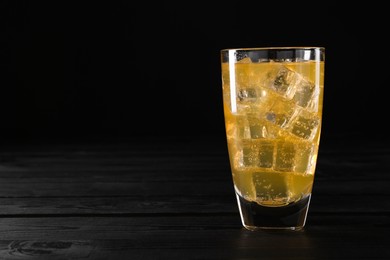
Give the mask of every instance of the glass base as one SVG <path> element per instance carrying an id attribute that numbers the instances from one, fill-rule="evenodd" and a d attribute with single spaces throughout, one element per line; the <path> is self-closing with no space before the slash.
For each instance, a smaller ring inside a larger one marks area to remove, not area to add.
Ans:
<path id="1" fill-rule="evenodd" d="M 298 231 L 304 228 L 309 207 L 311 194 L 297 202 L 285 206 L 277 207 L 272 207 L 262 206 L 252 201 L 248 201 L 236 194 L 242 223 L 245 228 L 252 231 L 261 230 L 289 230 Z"/>

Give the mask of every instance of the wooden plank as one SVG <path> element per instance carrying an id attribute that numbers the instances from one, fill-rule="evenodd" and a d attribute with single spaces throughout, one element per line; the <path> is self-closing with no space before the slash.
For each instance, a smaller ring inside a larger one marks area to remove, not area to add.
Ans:
<path id="1" fill-rule="evenodd" d="M 141 215 L 137 217 L 133 216 L 69 217 L 21 217 L 1 218 L 2 224 L 0 228 L 0 237 L 10 240 L 47 238 L 45 239 L 80 239 L 84 240 L 97 239 L 107 239 L 107 234 L 111 234 L 109 239 L 126 239 L 146 236 L 152 240 L 156 247 L 165 243 L 170 244 L 170 241 L 161 241 L 158 234 L 172 235 L 171 240 L 181 240 L 174 235 L 179 235 L 186 239 L 191 239 L 191 235 L 185 233 L 193 231 L 193 235 L 206 237 L 214 232 L 220 234 L 225 233 L 236 234 L 244 231 L 239 220 L 236 215 L 218 214 L 196 216 L 165 215 L 159 216 Z M 367 246 L 388 242 L 375 240 L 381 238 L 385 239 L 390 229 L 390 215 L 367 216 L 352 214 L 322 214 L 311 216 L 304 231 L 296 233 L 318 239 L 328 239 L 330 243 L 335 236 L 347 237 L 356 235 L 355 239 L 372 238 L 366 240 Z M 263 239 L 269 235 L 278 235 L 278 232 L 245 232 L 243 234 Z M 289 232 L 284 236 L 282 231 L 280 236 L 283 240 L 297 235 Z M 226 245 L 220 241 L 212 241 L 208 239 L 202 243 L 211 245 L 220 243 Z M 229 236 L 224 239 L 228 239 L 235 236 Z M 352 243 L 350 240 L 345 243 Z"/>
<path id="2" fill-rule="evenodd" d="M 5 260 L 26 259 L 53 260 L 62 259 L 88 259 L 99 260 L 122 259 L 239 259 L 264 259 L 287 260 L 318 260 L 341 259 L 353 260 L 358 259 L 388 259 L 390 254 L 388 249 L 382 245 L 372 246 L 362 246 L 361 242 L 355 245 L 343 246 L 337 245 L 338 239 L 332 244 L 321 244 L 321 241 L 314 241 L 309 238 L 303 239 L 298 239 L 299 247 L 283 247 L 280 242 L 287 242 L 275 238 L 267 239 L 251 239 L 257 244 L 250 246 L 244 247 L 245 243 L 251 242 L 250 239 L 240 240 L 243 236 L 240 236 L 224 247 L 220 246 L 217 247 L 201 245 L 197 247 L 191 247 L 181 248 L 174 244 L 169 247 L 155 247 L 149 248 L 137 247 L 133 239 L 89 240 L 57 240 L 53 241 L 49 240 L 0 240 L 0 258 Z M 241 244 L 241 247 L 236 247 L 237 244 Z M 195 237 L 193 243 L 197 242 Z M 312 248 L 311 245 L 318 246 Z"/>
<path id="3" fill-rule="evenodd" d="M 178 256 L 182 258 L 199 259 L 218 257 L 230 258 L 261 257 L 274 257 L 273 259 L 330 259 L 341 257 L 345 259 L 386 259 L 390 253 L 387 237 L 390 230 L 389 216 L 348 216 L 342 214 L 329 216 L 324 215 L 312 217 L 305 230 L 301 232 L 251 232 L 242 228 L 238 220 L 232 216 L 185 217 L 143 217 L 56 218 L 3 218 L 0 228 L 0 256 L 14 257 L 20 259 L 30 253 L 32 257 L 68 257 L 94 259 L 98 257 L 112 256 L 117 257 L 125 255 L 135 257 Z"/>
<path id="4" fill-rule="evenodd" d="M 152 155 L 139 153 L 128 154 L 97 152 L 93 153 L 87 152 L 77 152 L 69 154 L 62 152 L 52 157 L 49 150 L 40 154 L 19 155 L 4 153 L 0 156 L 0 178 L 30 178 L 41 177 L 54 178 L 58 177 L 99 176 L 110 174 L 138 178 L 159 177 L 163 176 L 169 179 L 178 175 L 189 176 L 209 176 L 209 178 L 223 178 L 231 175 L 227 154 L 211 154 L 181 153 L 179 148 L 176 154 L 160 152 Z M 390 164 L 386 163 L 390 160 L 390 150 L 386 153 L 381 155 L 373 154 L 366 156 L 362 154 L 347 159 L 343 154 L 341 159 L 334 155 L 324 155 L 319 158 L 316 175 L 316 179 L 339 180 L 349 181 L 351 178 L 356 180 L 379 179 L 390 182 L 390 175 L 386 174 L 390 169 Z"/>
<path id="5" fill-rule="evenodd" d="M 62 198 L 34 198 L 0 199 L 0 216 L 12 215 L 51 214 L 61 214 L 65 215 L 80 214 L 147 214 L 151 213 L 155 214 L 166 213 L 188 214 L 229 213 L 238 213 L 236 202 L 233 192 L 228 196 L 214 196 L 211 200 L 201 196 L 190 197 L 186 196 L 144 197 L 140 196 L 134 197 L 103 197 L 81 198 L 76 197 Z"/>
<path id="6" fill-rule="evenodd" d="M 2 162 L 31 162 L 31 159 L 43 164 L 49 162 L 65 160 L 74 160 L 76 163 L 79 158 L 84 161 L 93 160 L 97 158 L 105 160 L 120 160 L 128 158 L 136 158 L 140 160 L 145 159 L 172 158 L 176 156 L 182 157 L 205 158 L 220 158 L 226 160 L 228 156 L 226 144 L 212 140 L 187 140 L 183 141 L 171 140 L 165 140 L 161 138 L 153 141 L 141 140 L 132 143 L 116 144 L 82 144 L 40 145 L 0 147 L 0 157 Z M 319 162 L 324 166 L 328 165 L 332 166 L 367 165 L 374 165 L 375 162 L 387 162 L 390 158 L 390 149 L 384 142 L 377 147 L 366 141 L 361 147 L 350 146 L 352 147 L 340 145 L 322 149 L 320 145 Z"/>
<path id="7" fill-rule="evenodd" d="M 129 165 L 127 166 L 119 165 L 95 167 L 87 165 L 76 166 L 69 162 L 66 166 L 57 168 L 53 167 L 43 167 L 40 169 L 33 169 L 29 168 L 21 169 L 4 169 L 0 169 L 0 179 L 3 181 L 10 181 L 24 179 L 30 180 L 33 179 L 57 179 L 66 178 L 75 180 L 107 178 L 111 176 L 116 177 L 124 178 L 124 180 L 132 180 L 137 181 L 145 179 L 148 180 L 191 180 L 196 179 L 201 181 L 203 177 L 207 177 L 207 179 L 216 180 L 231 178 L 230 168 L 223 164 L 207 164 L 199 162 L 189 163 L 182 165 L 171 162 L 167 162 L 163 165 L 148 161 L 139 165 Z"/>
<path id="8" fill-rule="evenodd" d="M 0 198 L 41 197 L 72 197 L 76 196 L 80 197 L 113 196 L 179 196 L 193 196 L 200 195 L 214 197 L 212 196 L 230 195 L 233 189 L 233 184 L 229 181 L 207 181 L 206 179 L 199 181 L 177 181 L 155 182 L 142 180 L 138 182 L 121 180 L 121 178 L 108 178 L 97 180 L 86 180 L 80 181 L 74 178 L 53 180 L 48 181 L 39 179 L 27 180 L 22 179 L 11 182 L 0 179 Z M 377 180 L 366 181 L 362 180 L 351 180 L 349 181 L 316 181 L 313 188 L 313 194 L 324 194 L 344 196 L 345 195 L 357 195 L 361 196 L 372 195 L 382 195 L 386 196 L 390 195 L 389 182 Z"/>
<path id="9" fill-rule="evenodd" d="M 211 198 L 204 196 L 191 196 L 187 194 L 186 196 L 150 196 L 146 197 L 141 195 L 137 196 L 99 197 L 62 197 L 52 198 L 48 197 L 44 198 L 0 198 L 0 216 L 13 215 L 27 215 L 38 214 L 55 215 L 62 214 L 66 215 L 79 214 L 141 214 L 150 213 L 159 214 L 163 213 L 182 214 L 196 214 L 219 213 L 238 214 L 238 210 L 235 197 L 232 191 L 225 194 L 215 195 Z M 351 195 L 347 196 L 317 194 L 313 194 L 311 202 L 309 214 L 326 213 L 346 213 L 381 214 L 390 213 L 390 197 L 376 196 L 369 195 L 360 197 Z"/>

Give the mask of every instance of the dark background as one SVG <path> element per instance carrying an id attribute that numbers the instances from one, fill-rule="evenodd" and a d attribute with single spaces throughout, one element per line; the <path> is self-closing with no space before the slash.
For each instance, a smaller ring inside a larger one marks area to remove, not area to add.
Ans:
<path id="1" fill-rule="evenodd" d="M 224 135 L 219 51 L 224 48 L 280 46 L 321 46 L 326 48 L 325 94 L 322 143 L 326 144 L 336 140 L 345 139 L 354 142 L 364 139 L 386 139 L 388 120 L 387 95 L 390 84 L 388 78 L 388 35 L 386 7 L 356 3 L 342 7 L 337 4 L 296 2 L 291 4 L 258 2 L 216 3 L 202 4 L 195 1 L 130 3 L 132 1 L 0 1 L 0 142 L 45 142 L 94 141 L 136 137 L 177 136 L 220 137 Z"/>

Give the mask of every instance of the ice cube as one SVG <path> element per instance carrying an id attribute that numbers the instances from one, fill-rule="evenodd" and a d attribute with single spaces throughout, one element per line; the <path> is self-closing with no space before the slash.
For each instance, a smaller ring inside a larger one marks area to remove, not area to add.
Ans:
<path id="1" fill-rule="evenodd" d="M 257 139 L 270 138 L 272 139 L 277 137 L 279 132 L 278 128 L 266 120 L 262 118 L 260 114 L 250 114 L 246 115 L 244 114 L 242 115 L 238 115 L 232 118 L 226 118 L 226 133 L 228 139 Z"/>
<path id="2" fill-rule="evenodd" d="M 239 89 L 239 90 L 237 94 L 238 100 L 244 102 L 252 102 L 256 101 L 257 96 L 257 92 L 255 88 L 247 87 L 249 88 L 245 88 Z"/>
<path id="3" fill-rule="evenodd" d="M 306 110 L 313 112 L 318 112 L 319 108 L 319 90 L 320 92 L 319 88 L 315 88 L 314 92 L 306 108 Z"/>
<path id="4" fill-rule="evenodd" d="M 257 111 L 259 112 L 258 107 L 261 102 L 266 99 L 267 93 L 263 88 L 249 85 L 245 87 L 241 87 L 237 89 L 236 99 L 237 109 L 237 113 L 253 113 Z"/>
<path id="5" fill-rule="evenodd" d="M 304 108 L 308 107 L 310 103 L 314 101 L 315 94 L 316 90 L 315 84 L 308 80 L 304 76 L 297 72 L 282 65 L 278 65 L 267 73 L 267 75 L 263 85 L 267 88 L 272 90 L 287 99 L 293 99 L 295 103 L 299 106 Z M 313 104 L 310 105 L 313 106 Z"/>
<path id="6" fill-rule="evenodd" d="M 266 78 L 264 82 L 265 87 L 271 89 L 281 95 L 288 99 L 290 99 L 294 96 L 295 90 L 294 86 L 296 85 L 296 82 L 300 80 L 299 75 L 295 72 L 291 70 L 284 66 L 280 65 L 281 66 L 277 66 L 268 72 Z"/>
<path id="7" fill-rule="evenodd" d="M 320 118 L 316 115 L 304 110 L 302 110 L 300 114 L 296 117 L 289 128 L 289 131 L 294 135 L 300 138 L 308 140 L 312 140 L 316 134 L 319 126 L 320 124 Z"/>
<path id="8" fill-rule="evenodd" d="M 275 160 L 274 167 L 275 170 L 280 171 L 286 172 L 287 171 L 289 172 L 294 170 L 294 164 L 295 160 L 296 150 L 294 143 L 285 141 L 286 142 L 278 142 L 276 148 Z"/>
<path id="9" fill-rule="evenodd" d="M 315 85 L 304 78 L 300 77 L 301 79 L 296 83 L 295 88 L 295 93 L 293 99 L 296 103 L 299 106 L 304 107 L 304 108 L 308 106 L 310 101 L 312 100 L 315 88 Z"/>
<path id="10" fill-rule="evenodd" d="M 263 119 L 262 119 L 260 114 L 249 114 L 248 117 L 249 126 L 250 134 L 250 138 L 255 139 L 263 138 L 267 138 L 268 136 L 268 129 L 267 131 L 268 125 L 269 123 Z"/>
<path id="11" fill-rule="evenodd" d="M 273 205 L 282 205 L 286 203 L 289 195 L 288 188 L 285 177 L 281 173 L 275 172 L 271 172 L 267 171 L 261 172 L 253 172 L 253 182 L 256 193 L 256 200 L 259 204 L 272 206 Z"/>
<path id="12" fill-rule="evenodd" d="M 279 99 L 275 99 L 274 101 L 266 113 L 265 118 L 270 122 L 280 127 L 281 128 L 286 128 L 289 124 L 290 121 L 299 113 L 299 109 L 295 104 L 295 103 L 290 100 Z"/>
<path id="13" fill-rule="evenodd" d="M 305 174 L 314 174 L 315 167 L 316 153 L 315 153 L 318 148 L 317 146 L 311 143 L 307 142 L 301 142 L 296 145 L 295 170 L 296 173 Z"/>
<path id="14" fill-rule="evenodd" d="M 236 63 L 252 63 L 251 58 L 249 57 L 245 54 L 239 55 L 241 54 L 237 54 L 236 57 Z"/>
<path id="15" fill-rule="evenodd" d="M 274 158 L 275 144 L 267 139 L 258 139 L 254 140 L 248 139 L 249 140 L 244 140 L 241 144 L 237 144 L 235 148 L 236 154 L 234 160 L 236 163 L 236 168 L 241 169 L 250 167 L 259 168 L 272 168 L 275 160 Z"/>
<path id="16" fill-rule="evenodd" d="M 250 144 L 244 144 L 244 146 L 242 150 L 243 156 L 243 166 L 246 167 L 252 167 L 256 166 L 257 157 L 257 153 L 255 148 Z"/>
<path id="17" fill-rule="evenodd" d="M 238 194 L 242 197 L 249 201 L 255 201 L 256 199 L 255 191 L 253 183 L 252 173 L 245 170 L 239 171 L 241 170 L 235 170 L 237 171 L 233 171 L 233 177 L 235 189 L 237 193 Z"/>
<path id="18" fill-rule="evenodd" d="M 243 115 L 241 115 L 236 117 L 236 124 L 235 122 L 233 126 L 234 128 L 232 134 L 235 138 L 246 139 L 250 138 L 250 133 L 249 122 L 247 116 Z"/>
<path id="19" fill-rule="evenodd" d="M 258 95 L 257 96 L 257 92 L 255 88 L 247 87 L 249 88 L 242 88 L 238 90 L 237 97 L 238 101 L 243 103 L 246 102 L 255 102 Z"/>
<path id="20" fill-rule="evenodd" d="M 232 158 L 234 162 L 234 167 L 237 169 L 242 169 L 250 167 L 254 167 L 257 165 L 258 157 L 258 149 L 256 143 L 249 139 L 245 140 L 243 140 L 242 143 L 238 144 L 234 144 L 233 143 L 234 147 L 231 147 L 234 155 L 233 154 L 234 158 Z"/>
<path id="21" fill-rule="evenodd" d="M 266 140 L 262 140 L 262 141 L 258 143 L 258 166 L 264 168 L 270 168 L 273 166 L 274 156 L 274 143 Z"/>

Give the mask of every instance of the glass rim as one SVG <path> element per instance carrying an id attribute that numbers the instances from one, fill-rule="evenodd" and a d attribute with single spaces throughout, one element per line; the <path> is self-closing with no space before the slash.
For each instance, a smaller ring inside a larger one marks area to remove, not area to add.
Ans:
<path id="1" fill-rule="evenodd" d="M 280 51 L 287 50 L 314 50 L 318 49 L 324 51 L 325 49 L 325 47 L 319 46 L 283 46 L 277 47 L 279 46 L 274 46 L 272 47 L 252 47 L 232 48 L 227 48 L 221 49 L 221 52 L 226 51 L 258 51 L 277 50 L 282 50 Z"/>

